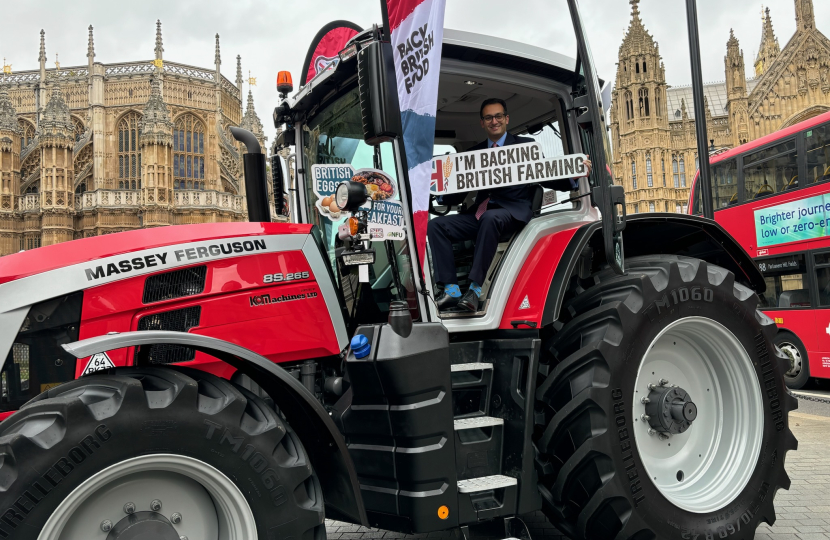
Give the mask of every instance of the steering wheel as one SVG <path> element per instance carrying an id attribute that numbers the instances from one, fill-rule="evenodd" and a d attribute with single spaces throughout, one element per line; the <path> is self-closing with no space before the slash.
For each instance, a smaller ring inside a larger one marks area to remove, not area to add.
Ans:
<path id="1" fill-rule="evenodd" d="M 445 211 L 441 212 L 435 209 L 433 202 L 436 201 L 438 197 L 435 195 L 430 195 L 429 202 L 429 210 L 428 208 L 429 213 L 438 216 L 444 216 L 448 214 L 451 210 L 451 206 L 447 204 Z"/>

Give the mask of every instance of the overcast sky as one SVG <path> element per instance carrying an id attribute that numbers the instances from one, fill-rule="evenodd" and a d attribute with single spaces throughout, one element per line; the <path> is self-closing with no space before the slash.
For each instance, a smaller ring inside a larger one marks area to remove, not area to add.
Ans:
<path id="1" fill-rule="evenodd" d="M 58 52 L 62 66 L 86 65 L 87 26 L 94 25 L 96 61 L 106 63 L 153 59 L 156 19 L 163 21 L 164 59 L 213 69 L 215 33 L 221 36 L 222 72 L 230 81 L 235 81 L 236 55 L 241 54 L 246 80 L 249 68 L 258 85 L 253 88 L 257 111 L 271 141 L 275 132 L 270 117 L 277 100 L 275 85 L 277 71 L 290 69 L 296 84 L 312 37 L 326 22 L 345 18 L 365 28 L 381 21 L 380 0 L 188 0 L 98 1 L 66 2 L 62 0 L 0 0 L 0 16 L 4 22 L 0 37 L 0 53 L 15 71 L 38 69 L 39 29 L 46 30 L 46 48 L 51 67 Z M 446 27 L 517 40 L 575 56 L 575 46 L 565 0 L 447 0 Z M 704 80 L 708 82 L 724 80 L 723 63 L 730 28 L 734 28 L 746 57 L 748 76 L 753 74 L 753 62 L 761 39 L 761 2 L 757 0 L 698 0 Z M 660 44 L 670 86 L 690 83 L 684 0 L 641 0 L 640 9 L 646 27 Z M 615 76 L 618 49 L 630 20 L 631 6 L 627 0 L 580 0 L 600 77 L 611 79 Z M 766 0 L 782 48 L 795 32 L 794 0 Z M 814 0 L 819 29 L 830 35 L 830 11 L 830 1 Z"/>

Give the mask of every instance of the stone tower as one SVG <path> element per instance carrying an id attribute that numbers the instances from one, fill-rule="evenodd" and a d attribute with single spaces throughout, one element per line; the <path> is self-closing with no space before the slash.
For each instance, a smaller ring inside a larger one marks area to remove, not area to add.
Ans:
<path id="1" fill-rule="evenodd" d="M 42 114 L 37 135 L 40 141 L 41 163 L 40 190 L 40 203 L 42 211 L 42 245 L 50 245 L 74 239 L 74 181 L 73 158 L 74 140 L 69 108 L 64 99 L 60 83 L 56 80 L 51 82 L 52 89 L 50 98 Z"/>
<path id="2" fill-rule="evenodd" d="M 733 147 L 743 144 L 749 140 L 748 96 L 745 69 L 744 55 L 737 38 L 731 29 L 729 39 L 727 43 L 727 54 L 724 59 L 725 63 L 725 73 L 727 93 L 727 106 L 732 137 L 731 143 Z M 756 71 L 759 65 L 756 61 Z"/>
<path id="3" fill-rule="evenodd" d="M 144 109 L 140 129 L 139 145 L 142 157 L 141 172 L 145 227 L 170 225 L 170 210 L 173 194 L 173 173 L 172 169 L 173 159 L 173 124 L 170 117 L 170 113 L 161 95 L 161 80 L 155 75 L 151 82 L 151 92 L 150 97 Z"/>
<path id="4" fill-rule="evenodd" d="M 757 57 L 754 64 L 756 77 L 760 77 L 764 73 L 766 69 L 780 53 L 780 47 L 774 32 L 771 19 L 770 10 L 767 6 L 763 20 L 762 38 Z"/>
<path id="5" fill-rule="evenodd" d="M 629 0 L 632 6 L 632 19 L 620 49 L 616 83 L 612 98 L 612 134 L 616 156 L 614 170 L 617 181 L 623 185 L 627 193 L 627 213 L 675 211 L 676 204 L 681 198 L 675 191 L 671 181 L 671 136 L 667 114 L 665 68 L 662 62 L 658 45 L 643 25 L 638 7 L 639 0 Z"/>
<path id="6" fill-rule="evenodd" d="M 7 253 L 21 249 L 17 240 L 14 214 L 17 196 L 20 188 L 20 139 L 21 131 L 17 120 L 16 111 L 5 86 L 0 83 L 0 248 L 0 252 Z"/>

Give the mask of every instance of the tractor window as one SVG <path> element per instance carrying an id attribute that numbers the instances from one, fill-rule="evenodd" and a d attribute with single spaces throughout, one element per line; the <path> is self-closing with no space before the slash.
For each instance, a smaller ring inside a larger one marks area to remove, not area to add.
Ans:
<path id="1" fill-rule="evenodd" d="M 82 301 L 82 291 L 74 294 L 45 301 L 32 306 L 10 350 L 0 373 L 0 412 L 15 410 L 34 397 L 48 389 L 75 378 L 76 358 L 64 350 L 61 346 L 78 340 Z"/>
<path id="2" fill-rule="evenodd" d="M 390 303 L 395 300 L 407 301 L 412 308 L 413 318 L 417 317 L 417 303 L 407 240 L 372 242 L 376 253 L 376 261 L 369 271 L 370 283 L 359 283 L 357 268 L 344 268 L 335 256 L 335 250 L 343 244 L 337 237 L 338 228 L 347 219 L 334 207 L 326 207 L 315 192 L 311 169 L 314 164 L 349 165 L 355 169 L 372 168 L 384 171 L 396 183 L 391 200 L 400 200 L 395 157 L 391 142 L 374 147 L 364 143 L 358 89 L 354 88 L 324 108 L 303 127 L 303 154 L 308 181 L 305 187 L 310 222 L 319 227 L 328 258 L 343 294 L 353 324 L 363 324 L 386 321 Z"/>

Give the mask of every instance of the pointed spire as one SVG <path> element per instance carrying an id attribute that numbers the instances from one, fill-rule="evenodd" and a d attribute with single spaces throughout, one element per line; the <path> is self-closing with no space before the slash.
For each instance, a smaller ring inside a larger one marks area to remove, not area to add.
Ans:
<path id="1" fill-rule="evenodd" d="M 16 110 L 10 98 L 5 84 L 0 84 L 0 131 L 11 131 L 18 134 L 20 130 L 17 118 Z"/>
<path id="2" fill-rule="evenodd" d="M 219 39 L 220 37 L 218 33 L 215 36 L 215 63 L 217 71 L 218 71 L 221 64 L 220 43 Z"/>
<path id="3" fill-rule="evenodd" d="M 47 60 L 46 54 L 45 37 L 45 30 L 42 29 L 40 32 L 40 51 L 38 60 L 43 66 Z"/>
<path id="4" fill-rule="evenodd" d="M 241 55 L 237 55 L 236 79 L 236 84 L 241 93 L 243 83 L 241 63 Z"/>
<path id="5" fill-rule="evenodd" d="M 687 120 L 690 118 L 689 117 L 685 101 L 685 99 L 681 99 L 681 106 L 682 118 L 683 120 Z"/>
<path id="6" fill-rule="evenodd" d="M 756 76 L 761 76 L 767 69 L 780 52 L 780 47 L 773 29 L 769 7 L 767 7 L 764 13 L 763 18 L 762 38 L 758 54 L 755 61 Z"/>
<path id="7" fill-rule="evenodd" d="M 796 11 L 797 31 L 806 30 L 811 30 L 815 29 L 815 17 L 813 4 L 813 0 L 795 0 Z"/>
<path id="8" fill-rule="evenodd" d="M 157 27 L 156 33 L 155 48 L 155 59 L 163 59 L 163 45 L 161 23 L 158 19 L 156 25 Z"/>
<path id="9" fill-rule="evenodd" d="M 640 15 L 639 8 L 638 3 L 639 5 L 640 0 L 629 0 L 629 2 L 632 6 L 632 15 L 634 19 L 639 20 Z"/>
<path id="10" fill-rule="evenodd" d="M 89 35 L 88 36 L 88 49 L 87 56 L 91 64 L 95 56 L 94 43 L 93 31 L 93 27 L 91 24 L 88 28 Z"/>
<path id="11" fill-rule="evenodd" d="M 264 133 L 262 124 L 255 110 L 253 96 L 250 88 L 247 100 L 247 109 L 240 124 L 240 127 L 252 132 L 257 138 L 263 146 L 266 139 Z"/>

